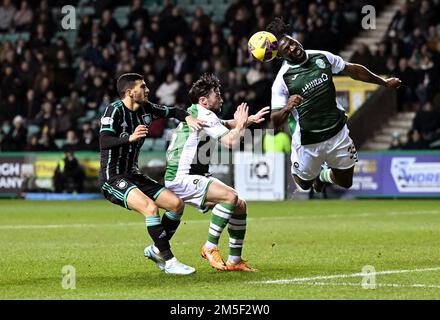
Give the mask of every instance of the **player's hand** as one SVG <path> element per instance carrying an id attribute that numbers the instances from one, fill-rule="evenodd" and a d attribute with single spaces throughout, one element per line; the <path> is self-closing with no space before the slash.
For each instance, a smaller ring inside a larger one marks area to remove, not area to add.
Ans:
<path id="1" fill-rule="evenodd" d="M 286 110 L 289 111 L 291 111 L 298 106 L 299 106 L 304 99 L 302 96 L 296 94 L 289 97 L 288 102 L 286 106 Z"/>
<path id="2" fill-rule="evenodd" d="M 252 123 L 254 123 L 258 124 L 264 121 L 265 120 L 264 116 L 270 112 L 270 108 L 271 107 L 267 106 L 263 108 L 258 112 L 254 115 L 249 116 L 248 120 Z"/>
<path id="3" fill-rule="evenodd" d="M 400 88 L 402 81 L 400 79 L 396 78 L 390 78 L 385 80 L 386 82 L 386 86 L 387 88 L 396 89 Z"/>
<path id="4" fill-rule="evenodd" d="M 244 127 L 248 119 L 248 114 L 249 108 L 247 104 L 248 103 L 241 103 L 237 108 L 237 109 L 234 114 L 234 119 L 236 120 L 237 126 L 242 127 Z"/>
<path id="5" fill-rule="evenodd" d="M 205 125 L 206 121 L 197 119 L 191 116 L 187 116 L 185 119 L 185 120 L 189 127 L 192 131 L 197 131 L 201 129 Z"/>
<path id="6" fill-rule="evenodd" d="M 132 135 L 129 136 L 129 142 L 131 143 L 139 140 L 146 137 L 148 133 L 148 128 L 144 125 L 138 125 Z"/>

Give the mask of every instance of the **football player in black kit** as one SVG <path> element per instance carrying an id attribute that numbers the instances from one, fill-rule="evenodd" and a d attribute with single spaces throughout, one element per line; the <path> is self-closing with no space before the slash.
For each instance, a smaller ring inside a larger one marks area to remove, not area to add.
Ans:
<path id="1" fill-rule="evenodd" d="M 135 73 L 128 73 L 120 76 L 117 81 L 117 89 L 121 99 L 112 103 L 107 107 L 101 120 L 100 139 L 101 166 L 100 173 L 100 184 L 104 195 L 106 199 L 127 209 L 137 211 L 145 217 L 147 229 L 154 243 L 144 249 L 144 255 L 155 262 L 162 271 L 172 274 L 194 274 L 195 269 L 182 263 L 175 258 L 170 248 L 170 240 L 179 225 L 184 208 L 183 201 L 162 185 L 141 173 L 138 167 L 138 157 L 151 123 L 154 119 L 163 118 L 175 118 L 181 121 L 186 121 L 192 130 L 199 130 L 204 122 L 192 117 L 184 110 L 163 105 L 157 105 L 148 101 L 149 90 L 142 76 Z M 166 209 L 161 221 L 158 208 Z"/>

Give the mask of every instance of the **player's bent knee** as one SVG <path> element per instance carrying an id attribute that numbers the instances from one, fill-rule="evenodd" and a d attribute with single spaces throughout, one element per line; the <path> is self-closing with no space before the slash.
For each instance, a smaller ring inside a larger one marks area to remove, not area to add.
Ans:
<path id="1" fill-rule="evenodd" d="M 146 202 L 140 207 L 138 211 L 139 211 L 145 216 L 155 216 L 159 215 L 159 211 L 157 206 L 153 203 L 155 202 Z"/>
<path id="2" fill-rule="evenodd" d="M 237 204 L 237 208 L 236 213 L 239 214 L 246 214 L 247 212 L 247 205 L 246 201 L 242 199 L 238 199 Z"/>
<path id="3" fill-rule="evenodd" d="M 225 194 L 225 198 L 224 201 L 228 203 L 230 203 L 234 205 L 237 205 L 238 199 L 238 195 L 236 191 L 234 190 L 230 191 L 229 191 Z"/>
<path id="4" fill-rule="evenodd" d="M 177 197 L 177 202 L 175 203 L 175 207 L 174 212 L 181 214 L 183 214 L 185 204 L 184 203 L 182 199 L 178 198 Z"/>

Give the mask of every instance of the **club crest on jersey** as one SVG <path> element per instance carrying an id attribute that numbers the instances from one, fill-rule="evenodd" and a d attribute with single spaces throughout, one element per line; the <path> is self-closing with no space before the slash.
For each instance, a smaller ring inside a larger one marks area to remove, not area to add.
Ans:
<path id="1" fill-rule="evenodd" d="M 116 186 L 120 189 L 122 190 L 126 188 L 128 185 L 128 183 L 124 180 L 120 179 L 122 180 L 119 180 Z"/>
<path id="2" fill-rule="evenodd" d="M 151 124 L 152 120 L 152 118 L 150 114 L 145 114 L 147 115 L 143 115 L 142 118 L 143 121 L 146 126 L 149 126 Z"/>
<path id="3" fill-rule="evenodd" d="M 325 62 L 321 59 L 317 59 L 315 63 L 316 63 L 316 64 L 319 68 L 324 69 L 325 67 Z"/>

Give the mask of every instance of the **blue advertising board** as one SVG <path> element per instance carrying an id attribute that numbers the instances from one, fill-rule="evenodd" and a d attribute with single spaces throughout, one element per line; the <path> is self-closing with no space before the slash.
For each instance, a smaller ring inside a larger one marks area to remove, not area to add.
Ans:
<path id="1" fill-rule="evenodd" d="M 359 161 L 356 165 L 352 188 L 348 192 L 353 195 L 358 196 L 375 197 L 379 196 L 390 197 L 440 197 L 440 152 L 405 152 L 387 152 L 381 153 L 359 152 Z"/>

